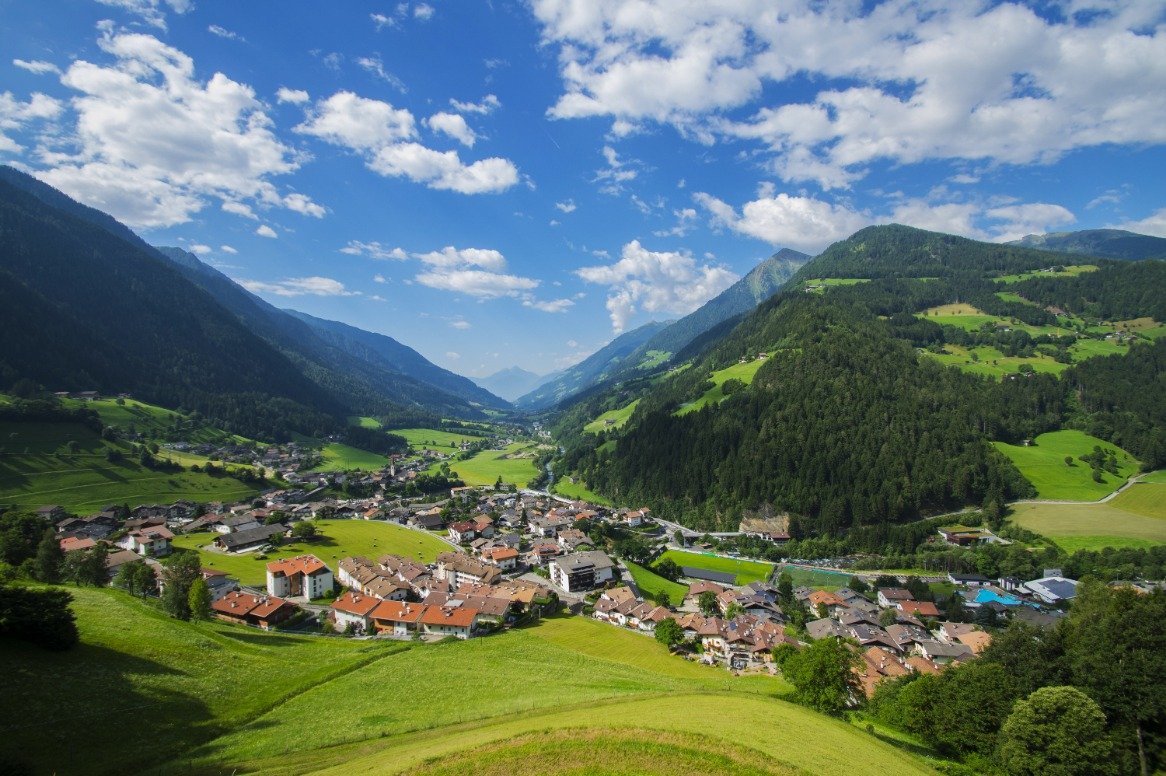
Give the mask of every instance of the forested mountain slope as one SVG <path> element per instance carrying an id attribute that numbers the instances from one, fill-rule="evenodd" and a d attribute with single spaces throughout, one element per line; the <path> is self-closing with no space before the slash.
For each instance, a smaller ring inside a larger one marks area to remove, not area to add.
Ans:
<path id="1" fill-rule="evenodd" d="M 1034 235 L 1030 235 L 1008 244 L 1034 248 L 1122 260 L 1137 260 L 1149 258 L 1166 258 L 1166 238 L 1145 235 L 1118 229 L 1095 229 Z"/>

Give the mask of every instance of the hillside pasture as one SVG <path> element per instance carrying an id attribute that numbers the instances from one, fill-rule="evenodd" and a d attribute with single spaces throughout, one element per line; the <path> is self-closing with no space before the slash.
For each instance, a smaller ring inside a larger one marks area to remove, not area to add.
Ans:
<path id="1" fill-rule="evenodd" d="M 1126 482 L 1137 471 L 1138 462 L 1126 452 L 1105 441 L 1076 430 L 1063 430 L 1040 435 L 1027 447 L 994 442 L 994 446 L 1010 458 L 1020 471 L 1034 486 L 1040 499 L 1080 501 L 1095 501 L 1106 496 Z M 1101 483 L 1093 482 L 1091 467 L 1078 457 L 1092 452 L 1096 445 L 1105 451 L 1113 451 L 1117 454 L 1118 474 L 1103 471 Z M 1072 459 L 1072 464 L 1065 464 L 1066 455 Z"/>
<path id="2" fill-rule="evenodd" d="M 447 452 L 459 450 L 461 444 L 480 441 L 483 437 L 436 429 L 422 428 L 412 428 L 408 429 L 394 429 L 390 433 L 405 438 L 411 447 L 422 449 L 429 449 Z"/>
<path id="3" fill-rule="evenodd" d="M 465 460 L 451 460 L 447 462 L 451 471 L 457 473 L 458 477 L 470 486 L 487 486 L 494 485 L 500 476 L 504 483 L 523 488 L 538 474 L 534 462 L 537 445 L 517 441 L 500 450 L 484 450 Z M 433 474 L 439 470 L 441 464 L 435 464 L 428 470 Z"/>
<path id="4" fill-rule="evenodd" d="M 1097 265 L 1068 265 L 1057 271 L 1047 271 L 1035 270 L 1024 273 L 1003 276 L 996 278 L 997 283 L 1012 284 L 1035 278 L 1046 278 L 1071 277 L 1099 270 Z"/>
<path id="5" fill-rule="evenodd" d="M 550 490 L 556 494 L 575 500 L 579 500 L 601 505 L 611 506 L 612 502 L 607 498 L 588 489 L 582 481 L 571 482 L 566 477 L 555 480 Z"/>
<path id="6" fill-rule="evenodd" d="M 316 520 L 315 524 L 323 536 L 310 541 L 289 540 L 276 551 L 268 553 L 263 560 L 258 552 L 228 553 L 206 548 L 220 535 L 211 531 L 177 536 L 173 543 L 177 547 L 198 551 L 204 566 L 223 571 L 237 578 L 245 585 L 262 586 L 266 584 L 266 562 L 304 554 L 314 554 L 327 564 L 335 575 L 339 559 L 360 554 L 373 560 L 385 554 L 399 555 L 423 562 L 432 562 L 439 553 L 452 549 L 448 544 L 429 534 L 382 521 L 348 520 Z"/>
<path id="7" fill-rule="evenodd" d="M 334 472 L 354 470 L 369 471 L 378 471 L 389 465 L 389 459 L 385 456 L 340 443 L 333 442 L 325 445 L 319 450 L 323 461 L 311 471 L 324 472 Z"/>
<path id="8" fill-rule="evenodd" d="M 634 581 L 644 597 L 657 598 L 660 593 L 666 594 L 672 606 L 678 606 L 682 603 L 688 589 L 686 585 L 673 582 L 655 573 L 651 570 L 629 561 L 624 561 Z"/>
<path id="9" fill-rule="evenodd" d="M 1016 504 L 1009 519 L 1016 525 L 1048 537 L 1068 553 L 1082 549 L 1100 549 L 1106 547 L 1147 547 L 1166 543 L 1166 518 L 1138 514 L 1116 505 L 1116 500 L 1103 504 Z M 1166 491 L 1166 485 L 1145 485 L 1133 487 L 1158 488 Z"/>
<path id="10" fill-rule="evenodd" d="M 949 366 L 953 366 L 970 373 L 984 376 L 999 377 L 1017 373 L 1022 365 L 1030 365 L 1035 372 L 1059 374 L 1069 367 L 1042 353 L 1029 357 L 1014 357 L 1004 356 L 998 349 L 988 346 L 967 347 L 953 344 L 946 344 L 943 353 L 937 353 L 927 350 L 918 351 L 924 356 Z"/>
<path id="11" fill-rule="evenodd" d="M 618 429 L 625 425 L 632 415 L 641 400 L 637 399 L 620 408 L 604 412 L 594 420 L 584 426 L 584 432 L 596 434 L 606 430 Z"/>
<path id="12" fill-rule="evenodd" d="M 718 572 L 736 574 L 736 585 L 745 585 L 751 582 L 767 579 L 773 570 L 775 565 L 766 562 L 736 559 L 700 553 L 675 550 L 669 549 L 661 555 L 657 562 L 666 558 L 670 559 L 679 566 L 697 568 Z"/>
<path id="13" fill-rule="evenodd" d="M 712 373 L 709 379 L 714 385 L 695 401 L 684 404 L 675 414 L 681 416 L 701 409 L 710 404 L 716 404 L 726 398 L 723 389 L 724 383 L 731 379 L 739 380 L 746 385 L 751 385 L 758 370 L 765 364 L 772 353 L 767 353 L 765 358 L 754 358 L 743 363 L 738 363 Z"/>

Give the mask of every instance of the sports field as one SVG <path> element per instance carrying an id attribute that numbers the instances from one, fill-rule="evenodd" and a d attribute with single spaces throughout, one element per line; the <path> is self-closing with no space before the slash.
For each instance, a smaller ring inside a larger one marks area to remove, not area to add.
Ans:
<path id="1" fill-rule="evenodd" d="M 1020 471 L 1034 486 L 1040 499 L 1083 501 L 1095 501 L 1109 494 L 1126 482 L 1137 470 L 1137 461 L 1126 452 L 1109 443 L 1076 430 L 1063 430 L 1040 435 L 1027 447 L 995 442 L 994 446 L 1010 458 Z M 1080 456 L 1091 453 L 1096 445 L 1106 452 L 1112 450 L 1117 453 L 1118 475 L 1103 471 L 1101 483 L 1094 482 L 1090 465 L 1080 460 Z M 1071 464 L 1066 464 L 1065 457 L 1071 458 Z"/>
<path id="2" fill-rule="evenodd" d="M 737 559 L 669 549 L 660 556 L 659 560 L 669 558 L 682 567 L 690 567 L 719 572 L 736 574 L 736 585 L 744 585 L 750 582 L 767 579 L 775 565 L 765 562 Z"/>
<path id="3" fill-rule="evenodd" d="M 265 585 L 266 562 L 303 554 L 314 554 L 327 564 L 336 574 L 338 560 L 358 554 L 373 559 L 385 554 L 395 554 L 430 563 L 439 553 L 452 549 L 449 545 L 427 533 L 380 521 L 350 520 L 319 520 L 314 522 L 323 536 L 310 541 L 290 541 L 261 560 L 257 552 L 230 554 L 204 548 L 212 543 L 219 534 L 207 532 L 176 536 L 174 546 L 199 551 L 204 566 L 226 572 L 239 579 L 244 585 Z"/>

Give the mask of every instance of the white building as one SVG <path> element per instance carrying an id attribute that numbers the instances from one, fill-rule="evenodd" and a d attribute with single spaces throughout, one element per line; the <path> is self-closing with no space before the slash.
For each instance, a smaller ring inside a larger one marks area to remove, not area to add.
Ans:
<path id="1" fill-rule="evenodd" d="M 600 551 L 590 551 L 563 556 L 552 560 L 549 565 L 550 580 L 568 592 L 587 590 L 602 585 L 613 578 L 614 564 L 606 554 Z"/>
<path id="2" fill-rule="evenodd" d="M 327 565 L 313 555 L 303 555 L 267 564 L 267 588 L 269 595 L 280 597 L 291 597 L 302 596 L 308 599 L 317 599 L 332 591 L 334 587 L 333 573 Z"/>

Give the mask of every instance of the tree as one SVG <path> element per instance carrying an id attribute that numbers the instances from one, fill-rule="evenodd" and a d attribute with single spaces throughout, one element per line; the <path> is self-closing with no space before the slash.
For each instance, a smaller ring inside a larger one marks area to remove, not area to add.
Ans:
<path id="1" fill-rule="evenodd" d="M 192 620 L 210 620 L 212 598 L 210 590 L 205 578 L 201 574 L 190 584 L 188 595 L 188 606 Z"/>
<path id="2" fill-rule="evenodd" d="M 698 599 L 698 606 L 702 614 L 706 616 L 713 616 L 719 612 L 717 596 L 715 592 L 706 590 L 699 594 Z"/>
<path id="3" fill-rule="evenodd" d="M 112 582 L 113 586 L 124 590 L 131 595 L 139 595 L 137 575 L 136 577 L 136 567 L 147 565 L 142 561 L 133 561 L 120 566 Z"/>
<path id="4" fill-rule="evenodd" d="M 1141 773 L 1148 774 L 1151 770 L 1151 756 L 1147 749 L 1145 731 L 1166 717 L 1166 630 L 1161 626 L 1166 620 L 1166 592 L 1158 590 L 1148 595 L 1142 595 L 1127 587 L 1111 589 L 1101 583 L 1086 581 L 1079 587 L 1068 622 L 1066 641 L 1068 659 L 1074 685 L 1088 691 L 1111 721 L 1125 723 L 1132 732 L 1136 743 Z"/>
<path id="5" fill-rule="evenodd" d="M 1019 697 L 1016 683 L 1000 665 L 979 660 L 945 671 L 939 678 L 936 703 L 931 712 L 932 729 L 923 733 L 927 739 L 945 751 L 965 755 L 972 753 L 989 756 L 995 748 L 997 732 L 1011 711 L 1015 700 Z"/>
<path id="6" fill-rule="evenodd" d="M 183 552 L 174 555 L 168 560 L 162 573 L 163 583 L 162 605 L 166 612 L 177 619 L 188 620 L 191 616 L 189 600 L 190 590 L 195 580 L 201 577 L 201 569 L 198 553 Z"/>
<path id="7" fill-rule="evenodd" d="M 58 583 L 61 578 L 61 574 L 64 562 L 64 553 L 55 532 L 52 528 L 46 528 L 43 536 L 38 546 L 35 561 L 35 569 L 36 577 L 39 581 L 49 583 Z"/>
<path id="8" fill-rule="evenodd" d="M 683 531 L 678 528 L 674 533 L 673 537 L 676 544 L 682 548 L 686 546 Z"/>
<path id="9" fill-rule="evenodd" d="M 8 512 L 0 516 L 0 560 L 13 566 L 18 566 L 26 560 L 35 556 L 46 526 L 44 521 L 37 516 L 24 513 Z"/>
<path id="10" fill-rule="evenodd" d="M 985 628 L 996 627 L 998 620 L 997 612 L 990 606 L 985 604 L 979 607 L 974 614 L 973 621 L 978 625 Z"/>
<path id="11" fill-rule="evenodd" d="M 299 521 L 291 529 L 291 535 L 293 539 L 310 540 L 316 538 L 319 534 L 319 530 L 313 522 L 307 521 Z"/>
<path id="12" fill-rule="evenodd" d="M 106 563 L 108 552 L 107 546 L 103 544 L 98 544 L 93 547 L 83 550 L 76 550 L 66 554 L 62 576 L 78 585 L 101 587 L 107 585 L 109 578 Z"/>
<path id="13" fill-rule="evenodd" d="M 738 603 L 734 601 L 727 606 L 725 613 L 725 619 L 732 620 L 744 613 L 743 607 Z"/>
<path id="14" fill-rule="evenodd" d="M 1073 686 L 1051 686 L 1041 688 L 1016 703 L 1014 709 L 1002 727 L 999 735 L 998 758 L 1008 773 L 1014 776 L 1078 776 L 1115 774 L 1117 769 L 1110 757 L 1112 745 L 1106 733 L 1106 718 L 1097 703 Z"/>
<path id="15" fill-rule="evenodd" d="M 670 649 L 683 640 L 683 631 L 677 621 L 671 618 L 667 618 L 656 625 L 655 632 L 655 639 Z"/>
<path id="16" fill-rule="evenodd" d="M 667 591 L 659 590 L 653 596 L 653 600 L 660 606 L 670 608 L 672 605 L 671 599 Z"/>
<path id="17" fill-rule="evenodd" d="M 837 714 L 844 710 L 851 700 L 860 696 L 859 678 L 854 669 L 858 667 L 860 658 L 843 641 L 833 638 L 824 638 L 787 657 L 782 667 L 783 676 L 796 688 L 795 698 L 801 702 L 823 713 Z"/>
<path id="18" fill-rule="evenodd" d="M 68 592 L 60 589 L 35 590 L 22 587 L 0 586 L 0 635 L 25 640 L 51 650 L 65 650 L 76 644 L 79 638 L 74 616 L 69 607 L 72 597 Z"/>
<path id="19" fill-rule="evenodd" d="M 779 600 L 782 607 L 786 607 L 790 605 L 794 599 L 792 576 L 784 570 L 779 576 L 778 586 Z"/>
<path id="20" fill-rule="evenodd" d="M 682 571 L 679 565 L 669 558 L 664 558 L 653 567 L 653 570 L 659 575 L 670 581 L 675 582 L 681 575 Z"/>
<path id="21" fill-rule="evenodd" d="M 857 593 L 864 594 L 870 590 L 870 586 L 860 577 L 856 576 L 852 576 L 848 583 L 848 587 Z"/>

